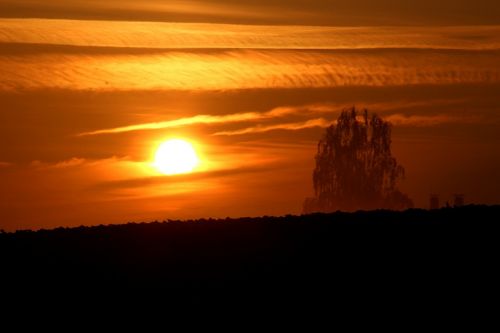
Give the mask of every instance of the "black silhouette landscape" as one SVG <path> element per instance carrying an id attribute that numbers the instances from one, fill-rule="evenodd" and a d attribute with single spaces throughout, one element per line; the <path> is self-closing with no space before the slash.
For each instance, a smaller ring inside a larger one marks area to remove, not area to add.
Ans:
<path id="1" fill-rule="evenodd" d="M 0 278 L 2 285 L 29 288 L 128 288 L 166 290 L 186 301 L 199 301 L 211 296 L 214 302 L 228 299 L 270 297 L 278 295 L 287 299 L 307 298 L 320 300 L 323 295 L 385 295 L 403 293 L 402 297 L 424 297 L 436 292 L 456 297 L 470 291 L 472 287 L 481 289 L 498 277 L 495 263 L 497 258 L 500 206 L 466 206 L 437 210 L 379 211 L 348 213 L 317 214 L 297 216 L 159 222 L 32 231 L 22 231 L 0 234 L 0 252 L 2 256 L 2 273 Z"/>

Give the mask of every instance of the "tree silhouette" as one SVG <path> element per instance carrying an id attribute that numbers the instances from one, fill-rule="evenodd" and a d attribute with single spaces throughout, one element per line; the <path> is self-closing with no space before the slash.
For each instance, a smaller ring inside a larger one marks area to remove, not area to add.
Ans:
<path id="1" fill-rule="evenodd" d="M 316 166 L 313 173 L 313 181 L 315 197 L 306 199 L 304 206 L 304 212 L 322 211 L 327 212 L 339 210 L 349 211 L 363 209 L 375 209 L 380 208 L 400 210 L 412 207 L 413 203 L 407 196 L 398 190 L 397 185 L 398 181 L 404 177 L 405 171 L 391 154 L 391 124 L 374 114 L 369 118 L 368 111 L 364 110 L 360 115 L 355 107 L 343 111 L 336 123 L 327 128 L 324 137 L 319 141 L 316 157 Z"/>

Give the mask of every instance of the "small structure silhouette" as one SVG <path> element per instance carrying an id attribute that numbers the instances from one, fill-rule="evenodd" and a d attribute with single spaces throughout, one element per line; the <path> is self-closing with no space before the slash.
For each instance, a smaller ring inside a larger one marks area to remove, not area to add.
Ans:
<path id="1" fill-rule="evenodd" d="M 430 210 L 440 209 L 440 204 L 439 195 L 435 194 L 431 194 L 430 199 L 430 207 L 429 205 Z"/>
<path id="2" fill-rule="evenodd" d="M 460 207 L 464 206 L 465 202 L 464 195 L 462 194 L 455 194 L 454 197 L 454 207 Z"/>

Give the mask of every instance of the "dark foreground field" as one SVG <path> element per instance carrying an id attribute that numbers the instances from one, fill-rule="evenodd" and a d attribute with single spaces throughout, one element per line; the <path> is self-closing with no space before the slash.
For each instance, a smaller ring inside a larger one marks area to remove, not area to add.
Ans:
<path id="1" fill-rule="evenodd" d="M 2 271 L 0 279 L 2 286 L 15 286 L 23 288 L 119 288 L 124 287 L 166 289 L 174 295 L 195 299 L 201 297 L 261 297 L 276 292 L 291 298 L 302 297 L 320 297 L 324 295 L 361 295 L 382 294 L 423 296 L 431 293 L 462 297 L 468 293 L 491 294 L 490 286 L 497 284 L 500 207 L 470 206 L 436 211 L 413 210 L 404 212 L 376 211 L 372 212 L 321 214 L 304 216 L 272 217 L 120 225 L 112 226 L 84 227 L 33 232 L 19 232 L 0 235 L 0 250 Z"/>

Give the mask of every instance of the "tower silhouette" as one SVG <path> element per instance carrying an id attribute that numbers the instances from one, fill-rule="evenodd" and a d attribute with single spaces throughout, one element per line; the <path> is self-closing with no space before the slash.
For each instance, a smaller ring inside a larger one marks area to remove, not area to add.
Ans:
<path id="1" fill-rule="evenodd" d="M 455 194 L 454 197 L 454 205 L 455 207 L 459 207 L 464 206 L 465 203 L 464 196 L 463 194 Z"/>
<path id="2" fill-rule="evenodd" d="M 430 203 L 429 207 L 431 210 L 438 209 L 440 208 L 440 204 L 439 195 L 435 194 L 431 194 L 430 197 Z"/>

